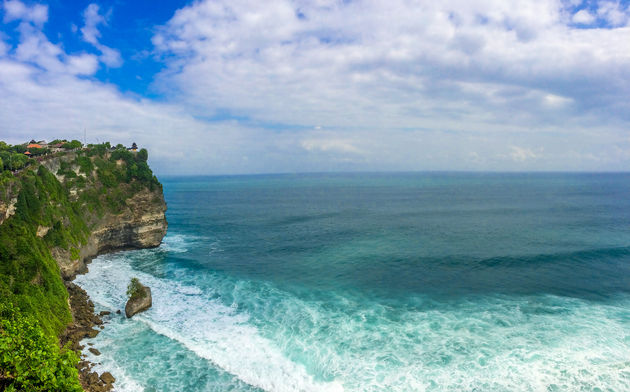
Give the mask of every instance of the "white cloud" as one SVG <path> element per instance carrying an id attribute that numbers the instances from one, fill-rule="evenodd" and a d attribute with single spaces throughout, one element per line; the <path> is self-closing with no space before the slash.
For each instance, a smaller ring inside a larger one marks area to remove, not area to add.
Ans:
<path id="1" fill-rule="evenodd" d="M 596 17 L 587 10 L 583 9 L 575 13 L 572 18 L 573 23 L 581 24 L 586 25 L 592 24 L 596 19 Z"/>
<path id="2" fill-rule="evenodd" d="M 85 41 L 94 45 L 98 45 L 98 40 L 101 35 L 98 29 L 98 24 L 104 24 L 105 20 L 99 13 L 99 7 L 96 3 L 91 3 L 85 10 L 83 15 L 85 24 L 81 29 L 82 36 Z"/>
<path id="3" fill-rule="evenodd" d="M 340 139 L 318 138 L 320 139 L 308 139 L 301 142 L 301 146 L 308 151 L 334 152 L 358 154 L 362 152 L 360 149 L 353 145 L 351 141 L 347 140 Z"/>
<path id="4" fill-rule="evenodd" d="M 516 162 L 523 162 L 532 159 L 536 159 L 540 157 L 542 153 L 542 149 L 539 149 L 539 151 L 535 151 L 529 148 L 525 148 L 516 146 L 510 146 L 510 157 Z"/>
<path id="5" fill-rule="evenodd" d="M 17 20 L 22 20 L 34 23 L 34 24 L 41 25 L 45 23 L 48 19 L 48 6 L 39 4 L 36 4 L 30 7 L 18 0 L 4 0 L 3 7 L 5 11 L 4 21 L 5 23 Z"/>
<path id="6" fill-rule="evenodd" d="M 576 19 L 564 1 L 494 0 L 448 0 L 417 5 L 404 0 L 340 2 L 215 0 L 194 2 L 178 11 L 165 26 L 155 28 L 153 55 L 161 56 L 166 66 L 151 87 L 164 95 L 159 102 L 120 93 L 117 87 L 80 76 L 94 74 L 100 61 L 116 65 L 117 50 L 100 45 L 100 29 L 108 18 L 95 3 L 86 8 L 81 36 L 100 53 L 72 55 L 53 43 L 31 22 L 19 26 L 21 44 L 0 59 L 0 129 L 11 142 L 54 137 L 79 138 L 86 127 L 89 141 L 136 142 L 149 148 L 153 167 L 161 173 L 240 173 L 338 170 L 615 170 L 630 167 L 630 157 L 617 151 L 630 151 L 627 129 L 630 125 L 630 54 L 627 49 L 630 27 L 575 29 Z"/>
<path id="7" fill-rule="evenodd" d="M 624 11 L 619 1 L 599 1 L 598 6 L 597 13 L 599 17 L 607 21 L 610 25 L 615 26 L 622 26 L 626 24 L 628 20 L 628 10 Z"/>
<path id="8" fill-rule="evenodd" d="M 323 122 L 328 126 L 353 126 L 387 128 L 423 126 L 483 128 L 487 125 L 528 117 L 532 126 L 541 120 L 524 100 L 537 94 L 576 102 L 577 115 L 585 115 L 582 109 L 601 107 L 599 90 L 616 90 L 615 94 L 630 93 L 627 84 L 618 82 L 630 76 L 623 68 L 630 66 L 630 56 L 623 43 L 630 39 L 630 30 L 576 30 L 565 24 L 561 2 L 501 1 L 446 1 L 416 6 L 403 1 L 376 2 L 335 2 L 333 6 L 319 7 L 307 2 L 276 1 L 257 3 L 241 1 L 202 1 L 180 10 L 154 39 L 157 50 L 173 58 L 167 62 L 170 66 L 158 80 L 164 91 L 177 91 L 179 98 L 199 114 L 227 108 L 236 113 L 246 113 L 262 121 L 310 126 Z M 587 79 L 586 83 L 577 88 L 576 81 Z M 517 95 L 503 94 L 508 90 L 521 92 Z M 552 98 L 541 102 L 547 109 Z M 298 18 L 297 7 L 304 16 Z"/>
<path id="9" fill-rule="evenodd" d="M 544 97 L 544 103 L 550 107 L 562 107 L 567 105 L 571 103 L 572 99 L 552 94 L 546 94 Z"/>
<path id="10" fill-rule="evenodd" d="M 119 51 L 106 46 L 100 43 L 99 40 L 101 34 L 98 28 L 101 25 L 106 25 L 106 19 L 99 13 L 100 9 L 96 2 L 88 5 L 83 14 L 85 25 L 79 30 L 81 31 L 83 40 L 91 44 L 101 52 L 100 60 L 108 66 L 111 67 L 118 67 L 122 66 L 122 59 Z"/>

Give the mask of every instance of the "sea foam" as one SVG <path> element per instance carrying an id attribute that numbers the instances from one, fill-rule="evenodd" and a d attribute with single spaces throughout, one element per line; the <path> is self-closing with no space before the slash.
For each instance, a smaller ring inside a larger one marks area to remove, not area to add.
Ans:
<path id="1" fill-rule="evenodd" d="M 246 383 L 270 391 L 294 391 L 298 390 L 319 391 L 344 391 L 340 384 L 332 382 L 319 382 L 306 372 L 304 366 L 287 359 L 273 342 L 260 336 L 256 328 L 248 324 L 249 316 L 211 298 L 212 293 L 204 294 L 196 287 L 188 286 L 166 279 L 160 279 L 148 274 L 133 270 L 121 255 L 112 255 L 98 258 L 91 263 L 89 273 L 77 278 L 77 283 L 86 290 L 98 307 L 113 311 L 124 307 L 126 286 L 131 277 L 138 277 L 141 282 L 152 288 L 153 306 L 150 310 L 122 322 L 133 323 L 144 323 L 155 332 L 180 343 L 189 350 L 242 380 Z M 123 383 L 135 387 L 137 381 Z M 117 390 L 127 390 L 122 384 L 117 386 Z"/>
<path id="2" fill-rule="evenodd" d="M 182 267 L 157 269 L 152 263 L 161 264 L 160 252 L 184 253 L 194 239 L 176 236 L 163 248 L 102 256 L 93 261 L 88 274 L 77 277 L 77 283 L 87 291 L 99 310 L 124 309 L 126 286 L 133 275 L 153 290 L 153 308 L 130 319 L 112 315 L 103 332 L 92 340 L 103 356 L 88 355 L 90 359 L 101 363 L 96 370 L 110 370 L 117 379 L 116 388 L 120 391 L 154 390 L 317 391 L 469 391 L 612 390 L 630 390 L 630 298 L 623 294 L 605 303 L 543 294 L 524 296 L 494 295 L 473 296 L 441 301 L 425 296 L 409 297 L 398 303 L 384 302 L 350 291 L 304 293 L 279 289 L 269 282 L 241 279 L 208 271 Z"/>

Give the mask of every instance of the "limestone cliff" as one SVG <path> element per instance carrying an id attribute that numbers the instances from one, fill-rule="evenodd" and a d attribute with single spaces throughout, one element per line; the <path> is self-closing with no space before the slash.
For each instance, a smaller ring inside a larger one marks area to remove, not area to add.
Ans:
<path id="1" fill-rule="evenodd" d="M 18 167 L 0 166 L 0 299 L 0 317 L 10 317 L 22 320 L 34 330 L 30 336 L 44 337 L 40 346 L 18 353 L 9 346 L 0 345 L 0 357 L 6 359 L 0 374 L 0 390 L 7 386 L 17 390 L 32 390 L 31 385 L 48 386 L 37 390 L 62 390 L 98 392 L 111 390 L 113 379 L 106 374 L 99 377 L 86 361 L 79 361 L 75 354 L 59 347 L 54 337 L 72 351 L 83 349 L 78 342 L 83 338 L 98 333 L 94 326 L 102 326 L 103 320 L 92 313 L 93 305 L 82 290 L 69 281 L 78 273 L 84 271 L 89 260 L 99 254 L 116 250 L 157 247 L 166 233 L 165 204 L 161 185 L 148 166 L 147 150 L 130 151 L 121 145 L 112 148 L 109 143 L 93 145 L 26 158 L 20 153 L 20 149 L 5 143 L 0 145 L 24 163 Z M 20 329 L 15 329 L 15 342 L 21 345 Z M 23 369 L 25 363 L 33 369 Z"/>
<path id="2" fill-rule="evenodd" d="M 100 254 L 122 250 L 150 248 L 159 246 L 167 230 L 167 222 L 165 217 L 166 205 L 161 189 L 156 189 L 152 191 L 146 189 L 125 200 L 125 205 L 119 213 L 106 212 L 102 217 L 92 216 L 88 219 L 92 222 L 91 231 L 86 244 L 79 248 L 80 258 L 73 260 L 70 251 L 59 248 L 52 248 L 52 255 L 57 261 L 64 279 L 71 279 L 78 273 L 86 272 L 86 264 L 93 258 Z"/>
<path id="3" fill-rule="evenodd" d="M 80 219 L 86 226 L 86 238 L 70 246 L 65 242 L 60 246 L 51 246 L 49 251 L 59 266 L 63 278 L 67 280 L 72 279 L 75 275 L 86 271 L 86 263 L 99 254 L 121 250 L 157 247 L 166 233 L 167 225 L 165 216 L 166 206 L 162 192 L 161 186 L 150 186 L 133 179 L 129 180 L 127 165 L 137 166 L 137 162 L 121 160 L 110 151 L 106 151 L 90 156 L 84 151 L 67 153 L 45 158 L 39 164 L 53 174 L 67 194 L 68 202 L 78 205 Z M 18 180 L 1 189 L 3 193 L 0 198 L 0 225 L 14 214 L 16 210 L 17 196 L 23 188 Z M 126 174 L 127 181 L 107 181 L 107 166 L 115 172 Z M 36 230 L 37 237 L 44 238 L 51 229 L 51 225 L 39 225 Z M 63 226 L 69 227 L 74 224 L 65 216 L 62 220 Z M 135 158 L 134 154 L 128 152 L 127 158 Z"/>

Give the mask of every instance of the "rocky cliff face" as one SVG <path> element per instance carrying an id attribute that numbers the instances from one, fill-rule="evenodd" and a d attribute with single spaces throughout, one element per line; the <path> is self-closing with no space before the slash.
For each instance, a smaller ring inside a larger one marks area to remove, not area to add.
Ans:
<path id="1" fill-rule="evenodd" d="M 80 258 L 73 260 L 69 251 L 57 248 L 52 250 L 53 256 L 57 261 L 64 279 L 71 279 L 78 273 L 86 272 L 86 264 L 93 258 L 100 254 L 122 250 L 150 248 L 159 246 L 167 230 L 167 222 L 165 217 L 166 205 L 161 189 L 150 191 L 146 189 L 137 193 L 131 198 L 126 200 L 126 205 L 120 214 L 107 213 L 101 217 L 92 217 L 92 229 L 86 245 L 82 246 L 79 250 Z"/>
<path id="2" fill-rule="evenodd" d="M 28 318 L 37 332 L 49 337 L 45 342 L 46 350 L 20 354 L 28 358 L 28 366 L 22 370 L 16 368 L 19 376 L 10 386 L 23 391 L 22 385 L 52 385 L 48 374 L 67 374 L 75 364 L 66 360 L 50 360 L 60 349 L 52 339 L 58 336 L 61 344 L 69 343 L 71 350 L 81 351 L 80 340 L 87 336 L 95 336 L 105 321 L 93 314 L 93 305 L 84 291 L 69 281 L 77 274 L 86 270 L 86 263 L 99 254 L 118 250 L 157 247 L 166 233 L 167 225 L 165 217 L 166 206 L 161 185 L 148 166 L 148 152 L 143 149 L 136 152 L 104 143 L 68 152 L 62 152 L 31 159 L 26 166 L 17 172 L 0 171 L 0 279 L 0 305 L 9 305 L 21 317 Z M 113 377 L 106 373 L 99 377 L 86 360 L 78 362 L 79 380 L 66 379 L 67 385 L 78 386 L 79 381 L 86 392 L 103 392 L 112 389 Z M 14 360 L 16 364 L 26 363 L 11 350 L 3 353 L 0 346 L 0 355 Z M 28 370 L 32 369 L 51 368 L 50 373 Z M 41 356 L 44 351 L 50 353 L 51 357 Z"/>
<path id="3" fill-rule="evenodd" d="M 118 203 L 118 208 L 112 209 L 111 206 L 102 209 L 106 212 L 83 212 L 83 218 L 90 230 L 86 243 L 77 246 L 78 254 L 73 255 L 70 248 L 55 247 L 51 248 L 51 254 L 58 263 L 62 276 L 66 280 L 72 280 L 76 274 L 87 272 L 86 265 L 93 258 L 100 254 L 122 250 L 150 248 L 159 246 L 167 230 L 167 222 L 165 216 L 166 206 L 161 187 L 151 187 L 146 186 L 133 188 L 129 183 L 120 183 L 116 186 L 125 196 L 123 203 Z M 103 194 L 111 193 L 111 189 L 104 188 L 96 167 L 87 172 L 82 171 L 77 161 L 78 154 L 73 151 L 67 154 L 42 161 L 41 165 L 47 168 L 68 191 L 70 200 L 80 200 L 82 193 L 95 188 L 107 189 Z M 0 199 L 0 224 L 15 212 L 16 196 L 9 193 Z M 72 178 L 81 178 L 86 185 L 81 188 L 73 185 Z M 37 235 L 42 238 L 51 227 L 39 226 Z M 122 160 L 118 160 L 115 167 L 120 168 L 126 165 Z M 102 156 L 106 161 L 112 155 L 107 152 Z M 18 189 L 11 192 L 17 195 Z M 92 162 L 99 157 L 91 158 Z"/>

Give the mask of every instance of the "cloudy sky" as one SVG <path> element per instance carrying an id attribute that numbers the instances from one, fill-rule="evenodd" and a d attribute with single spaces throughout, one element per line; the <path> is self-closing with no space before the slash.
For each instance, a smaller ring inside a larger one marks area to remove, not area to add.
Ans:
<path id="1" fill-rule="evenodd" d="M 136 143 L 149 149 L 151 165 L 158 174 L 221 174 L 328 171 L 383 170 L 616 171 L 630 169 L 630 1 L 534 0 L 454 0 L 432 1 L 396 0 L 224 0 L 186 1 L 125 0 L 90 2 L 0 0 L 0 139 L 15 143 L 32 139 L 82 138 L 85 129 L 88 142 Z"/>

